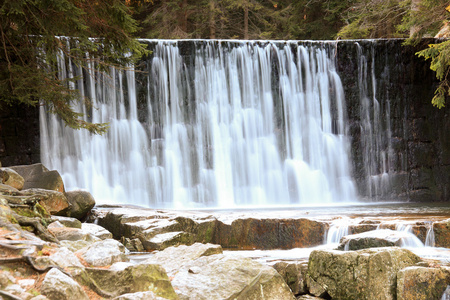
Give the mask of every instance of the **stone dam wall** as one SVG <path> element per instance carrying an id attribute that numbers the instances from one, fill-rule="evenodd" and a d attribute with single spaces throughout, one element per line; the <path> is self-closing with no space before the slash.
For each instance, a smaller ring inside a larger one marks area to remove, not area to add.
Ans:
<path id="1" fill-rule="evenodd" d="M 375 40 L 341 41 L 336 44 L 336 55 L 337 69 L 343 83 L 346 100 L 349 133 L 351 140 L 352 171 L 360 196 L 371 200 L 434 201 L 450 201 L 450 120 L 447 107 L 440 110 L 432 106 L 431 100 L 438 83 L 433 72 L 429 68 L 429 63 L 414 55 L 417 51 L 424 49 L 431 40 L 424 40 L 416 46 L 402 46 L 403 40 Z M 0 160 L 3 166 L 35 163 L 40 162 L 39 118 L 39 108 L 20 106 L 9 106 L 2 103 L 0 107 Z"/>
<path id="2" fill-rule="evenodd" d="M 434 40 L 424 40 L 416 46 L 403 46 L 404 39 L 394 39 L 393 40 L 355 41 L 340 42 L 337 46 L 337 68 L 344 85 L 351 139 L 352 167 L 360 195 L 374 199 L 387 199 L 413 201 L 450 201 L 450 121 L 448 108 L 438 109 L 430 103 L 438 82 L 435 77 L 435 73 L 429 69 L 429 63 L 416 56 L 416 52 L 427 47 Z M 361 69 L 361 54 L 366 55 L 366 75 L 368 106 L 365 111 L 358 79 L 364 73 Z M 362 117 L 365 113 L 369 115 L 372 130 L 367 130 Z M 389 175 L 383 178 L 382 169 L 383 160 L 386 171 Z M 375 162 L 368 161 L 367 156 L 375 158 Z M 370 143 L 372 147 L 368 149 L 363 145 Z"/>

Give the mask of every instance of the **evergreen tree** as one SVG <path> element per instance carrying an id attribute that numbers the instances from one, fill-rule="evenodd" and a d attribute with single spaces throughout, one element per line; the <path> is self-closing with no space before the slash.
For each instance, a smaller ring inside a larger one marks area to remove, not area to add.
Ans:
<path id="1" fill-rule="evenodd" d="M 97 72 L 104 72 L 111 66 L 125 66 L 136 61 L 145 51 L 144 47 L 130 35 L 137 30 L 137 25 L 125 3 L 119 0 L 2 0 L 0 7 L 0 105 L 22 103 L 30 105 L 38 105 L 41 100 L 48 106 L 51 112 L 55 113 L 64 120 L 67 125 L 73 128 L 84 128 L 96 133 L 103 132 L 106 128 L 106 124 L 91 124 L 80 119 L 81 115 L 73 110 L 71 104 L 77 101 L 84 101 L 76 90 L 71 89 L 69 82 L 58 77 L 57 71 L 52 67 L 56 65 L 58 54 L 62 53 L 71 58 L 73 63 L 83 67 L 88 60 L 94 62 Z"/>

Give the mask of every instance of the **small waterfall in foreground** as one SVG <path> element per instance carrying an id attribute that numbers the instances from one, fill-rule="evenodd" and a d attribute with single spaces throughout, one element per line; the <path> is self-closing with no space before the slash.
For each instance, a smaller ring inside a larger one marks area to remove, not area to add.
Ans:
<path id="1" fill-rule="evenodd" d="M 99 203 L 128 203 L 154 207 L 188 208 L 193 207 L 228 207 L 253 205 L 300 205 L 356 201 L 355 189 L 350 173 L 344 95 L 340 79 L 334 67 L 334 43 L 206 41 L 147 41 L 152 52 L 142 73 L 136 75 L 132 72 L 111 69 L 108 76 L 95 78 L 70 62 L 70 58 L 60 56 L 58 76 L 80 78 L 74 86 L 91 99 L 94 110 L 80 105 L 77 109 L 87 115 L 86 120 L 110 123 L 110 131 L 105 136 L 93 136 L 84 131 L 75 131 L 67 128 L 58 120 L 41 109 L 41 159 L 44 164 L 62 174 L 67 190 L 78 188 L 88 189 Z"/>
<path id="2" fill-rule="evenodd" d="M 398 231 L 403 232 L 407 234 L 407 236 L 402 238 L 401 241 L 401 245 L 402 247 L 406 247 L 417 248 L 424 247 L 424 245 L 417 236 L 415 236 L 412 229 L 412 225 L 408 224 L 405 224 L 399 223 L 397 224 L 396 225 L 396 231 Z"/>
<path id="3" fill-rule="evenodd" d="M 432 223 L 431 221 L 427 223 L 428 228 L 427 231 L 425 242 L 425 246 L 428 247 L 435 247 L 435 236 L 433 226 L 433 221 Z"/>
<path id="4" fill-rule="evenodd" d="M 350 234 L 349 225 L 350 227 L 350 222 L 349 218 L 340 218 L 342 219 L 337 219 L 333 221 L 325 236 L 325 244 L 339 244 L 342 237 L 346 236 Z"/>

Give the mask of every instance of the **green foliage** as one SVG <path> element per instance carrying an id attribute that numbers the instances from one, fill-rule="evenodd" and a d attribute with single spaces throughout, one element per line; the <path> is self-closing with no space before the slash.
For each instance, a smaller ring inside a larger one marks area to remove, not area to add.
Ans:
<path id="1" fill-rule="evenodd" d="M 426 59 L 431 59 L 431 64 L 430 69 L 436 72 L 436 76 L 440 81 L 439 85 L 435 92 L 435 95 L 432 100 L 432 104 L 440 109 L 445 106 L 446 95 L 450 96 L 450 80 L 449 76 L 450 68 L 450 41 L 446 41 L 436 44 L 430 44 L 428 48 L 421 51 L 416 54 L 420 57 L 424 57 Z"/>
<path id="2" fill-rule="evenodd" d="M 73 64 L 86 68 L 86 62 L 91 62 L 97 72 L 105 72 L 111 66 L 125 66 L 136 61 L 145 51 L 144 47 L 130 35 L 137 30 L 137 24 L 130 14 L 129 8 L 120 0 L 102 0 L 98 1 L 78 0 L 3 0 L 0 5 L 0 100 L 2 104 L 24 103 L 30 105 L 46 104 L 51 113 L 55 113 L 65 121 L 66 125 L 76 129 L 85 128 L 94 133 L 103 133 L 106 129 L 108 124 L 94 124 L 81 120 L 81 115 L 72 109 L 72 104 L 78 101 L 89 101 L 81 98 L 79 92 L 70 88 L 71 82 L 75 82 L 76 78 L 70 79 L 59 78 L 56 69 L 58 55 L 63 54 L 70 58 Z M 131 53 L 127 57 L 122 54 Z"/>
<path id="3" fill-rule="evenodd" d="M 359 0 L 347 10 L 347 25 L 339 31 L 339 35 L 344 38 L 375 38 L 408 37 L 405 44 L 415 44 L 421 38 L 425 36 L 431 37 L 435 35 L 450 16 L 450 7 L 447 0 L 381 0 L 377 1 L 363 0 Z M 430 69 L 436 72 L 437 78 L 441 81 L 432 100 L 432 104 L 439 108 L 445 107 L 446 97 L 450 96 L 450 85 L 448 74 L 450 71 L 450 43 L 446 41 L 439 43 L 430 45 L 430 47 L 417 53 L 418 56 L 431 60 Z"/>
<path id="4" fill-rule="evenodd" d="M 243 38 L 246 36 L 250 39 L 314 39 L 333 38 L 342 24 L 340 14 L 350 1 L 327 0 L 329 1 L 309 0 L 292 1 L 284 0 L 196 0 L 156 0 L 151 2 L 136 4 L 136 18 L 141 21 L 142 30 L 138 33 L 141 37 L 166 39 L 171 38 L 204 38 L 233 39 Z"/>
<path id="5" fill-rule="evenodd" d="M 338 35 L 343 38 L 359 39 L 364 38 L 382 38 L 404 37 L 408 35 L 404 30 L 399 31 L 397 27 L 401 24 L 404 17 L 410 10 L 411 0 L 384 0 L 380 1 L 360 0 L 357 1 L 345 11 L 344 17 L 347 24 L 339 31 Z"/>

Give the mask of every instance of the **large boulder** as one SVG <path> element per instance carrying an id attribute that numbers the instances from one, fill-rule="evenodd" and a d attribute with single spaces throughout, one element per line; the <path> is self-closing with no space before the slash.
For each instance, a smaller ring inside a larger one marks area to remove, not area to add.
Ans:
<path id="1" fill-rule="evenodd" d="M 418 300 L 441 299 L 442 296 L 447 287 L 450 282 L 450 269 L 447 267 L 424 267 L 415 266 L 411 267 L 408 267 L 398 272 L 397 277 L 397 300 Z"/>
<path id="2" fill-rule="evenodd" d="M 72 217 L 81 220 L 86 217 L 91 210 L 95 205 L 95 200 L 89 192 L 81 190 L 74 190 L 76 191 L 71 191 L 64 193 L 67 199 L 71 206 L 67 213 L 67 217 Z"/>
<path id="3" fill-rule="evenodd" d="M 171 247 L 156 253 L 143 263 L 156 263 L 164 267 L 168 274 L 172 279 L 172 284 L 181 299 L 294 299 L 291 291 L 282 278 L 274 269 L 247 258 L 231 257 L 222 255 L 222 247 L 218 245 L 196 243 L 190 246 L 181 245 L 176 247 Z"/>
<path id="4" fill-rule="evenodd" d="M 95 268 L 86 268 L 85 273 L 81 275 L 79 275 L 81 280 L 86 284 L 101 290 L 103 294 L 108 295 L 108 297 L 116 297 L 127 293 L 146 292 L 152 292 L 157 296 L 169 299 L 178 299 L 178 298 L 165 271 L 161 266 L 153 264 L 140 264 L 136 265 L 130 266 L 122 270 L 114 270 Z"/>
<path id="5" fill-rule="evenodd" d="M 69 299 L 86 300 L 90 300 L 86 294 L 78 283 L 71 278 L 55 268 L 52 268 L 46 275 L 43 281 L 40 289 L 41 293 L 45 295 L 48 299 L 53 300 L 64 300 Z"/>
<path id="6" fill-rule="evenodd" d="M 128 251 L 121 243 L 115 240 L 111 239 L 106 239 L 94 243 L 82 249 L 77 251 L 76 254 L 80 257 L 87 263 L 91 266 L 98 267 L 109 266 L 116 262 L 121 262 L 129 260 L 126 255 Z"/>
<path id="7" fill-rule="evenodd" d="M 308 267 L 308 286 L 311 294 L 318 296 L 324 296 L 328 295 L 335 299 L 387 299 L 391 300 L 396 299 L 397 277 L 397 272 L 402 269 L 420 262 L 420 258 L 407 249 L 395 247 L 387 247 L 385 248 L 374 248 L 355 251 L 323 250 L 315 250 L 311 252 Z"/>
<path id="8" fill-rule="evenodd" d="M 10 186 L 18 190 L 22 190 L 24 186 L 24 178 L 17 173 L 17 172 L 10 168 L 0 168 L 0 175 L 1 181 L 0 183 Z"/>
<path id="9" fill-rule="evenodd" d="M 24 189 L 37 188 L 57 191 L 62 193 L 65 191 L 64 186 L 63 180 L 59 173 L 55 170 L 51 171 L 46 168 L 43 164 L 39 163 L 35 164 L 29 165 L 24 165 L 9 167 L 12 169 L 24 178 Z"/>
<path id="10" fill-rule="evenodd" d="M 265 299 L 282 300 L 295 299 L 290 289 L 277 271 L 271 267 L 259 263 L 249 258 L 243 258 L 236 256 L 226 256 L 222 254 L 214 254 L 216 255 L 203 256 L 187 264 L 175 273 L 172 284 L 181 299 L 209 300 L 220 299 L 234 299 L 238 300 L 249 299 Z"/>

